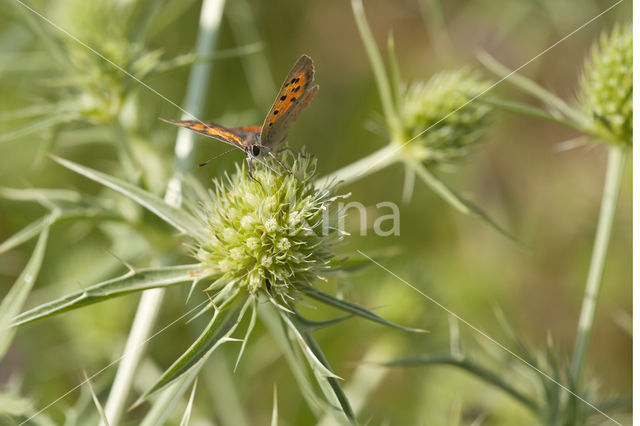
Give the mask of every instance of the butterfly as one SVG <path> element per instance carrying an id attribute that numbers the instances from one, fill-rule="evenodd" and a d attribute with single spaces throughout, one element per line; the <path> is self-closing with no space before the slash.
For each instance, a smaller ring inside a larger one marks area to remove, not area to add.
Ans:
<path id="1" fill-rule="evenodd" d="M 276 148 L 286 139 L 289 129 L 300 113 L 309 103 L 318 90 L 318 85 L 312 86 L 315 71 L 312 59 L 304 53 L 295 63 L 285 79 L 270 110 L 261 126 L 250 126 L 228 127 L 210 122 L 203 122 L 196 120 L 173 121 L 161 118 L 165 122 L 189 129 L 229 144 L 246 152 L 249 169 L 249 176 L 253 178 L 251 168 L 253 159 L 269 156 L 275 159 L 282 167 L 286 168 L 273 153 L 291 149 L 287 147 L 276 152 Z M 206 165 L 210 160 L 199 165 Z"/>

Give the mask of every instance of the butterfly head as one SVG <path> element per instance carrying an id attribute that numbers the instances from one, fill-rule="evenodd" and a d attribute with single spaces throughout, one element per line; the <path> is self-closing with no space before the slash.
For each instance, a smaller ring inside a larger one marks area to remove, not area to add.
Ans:
<path id="1" fill-rule="evenodd" d="M 247 147 L 247 151 L 251 156 L 256 158 L 260 157 L 263 152 L 261 148 L 258 144 L 252 144 Z"/>

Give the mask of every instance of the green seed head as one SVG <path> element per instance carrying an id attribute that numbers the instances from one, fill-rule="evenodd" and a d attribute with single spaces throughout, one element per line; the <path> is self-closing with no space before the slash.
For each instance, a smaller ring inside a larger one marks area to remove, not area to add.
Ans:
<path id="1" fill-rule="evenodd" d="M 316 165 L 315 160 L 298 158 L 294 161 L 290 155 L 287 162 L 291 164 L 292 175 L 275 163 L 269 168 L 260 162 L 254 161 L 253 180 L 244 169 L 237 167 L 235 174 L 215 181 L 215 186 L 197 212 L 204 222 L 204 234 L 198 241 L 195 256 L 202 262 L 222 272 L 221 282 L 234 282 L 254 293 L 260 289 L 266 289 L 281 297 L 295 297 L 297 285 L 310 284 L 322 276 L 329 266 L 328 262 L 332 257 L 332 247 L 341 236 L 336 232 L 337 210 L 336 198 L 332 195 L 333 185 L 323 188 L 316 188 L 313 181 Z"/>
<path id="2" fill-rule="evenodd" d="M 580 88 L 579 100 L 582 108 L 592 121 L 595 133 L 606 141 L 616 143 L 628 145 L 632 145 L 632 96 L 633 44 L 631 24 L 615 26 L 610 34 L 602 33 L 599 42 L 595 43 L 586 61 Z"/>
<path id="3" fill-rule="evenodd" d="M 468 154 L 470 146 L 476 143 L 485 131 L 491 109 L 488 105 L 476 101 L 468 102 L 473 98 L 479 95 L 489 87 L 489 83 L 481 79 L 477 73 L 465 68 L 459 70 L 440 72 L 427 81 L 414 82 L 406 90 L 401 107 L 401 116 L 407 136 L 414 137 L 424 131 L 417 139 L 422 142 L 418 153 L 426 162 L 443 163 L 454 161 Z"/>

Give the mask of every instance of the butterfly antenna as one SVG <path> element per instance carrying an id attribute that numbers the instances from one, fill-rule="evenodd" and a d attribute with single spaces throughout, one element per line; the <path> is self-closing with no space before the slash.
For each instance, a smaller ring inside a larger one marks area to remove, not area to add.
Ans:
<path id="1" fill-rule="evenodd" d="M 198 164 L 198 167 L 202 167 L 206 165 L 210 162 L 231 152 L 235 150 L 235 148 L 233 148 L 229 150 L 217 155 L 202 163 Z"/>

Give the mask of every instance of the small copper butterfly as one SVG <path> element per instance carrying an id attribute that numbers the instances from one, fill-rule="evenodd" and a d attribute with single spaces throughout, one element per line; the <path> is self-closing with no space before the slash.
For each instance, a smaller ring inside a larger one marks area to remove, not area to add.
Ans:
<path id="1" fill-rule="evenodd" d="M 261 126 L 251 126 L 227 127 L 210 122 L 202 122 L 193 120 L 177 121 L 160 119 L 168 123 L 181 126 L 237 147 L 246 153 L 249 166 L 249 173 L 251 177 L 251 164 L 253 159 L 264 157 L 268 155 L 274 158 L 282 165 L 272 152 L 285 140 L 291 126 L 301 112 L 308 104 L 318 90 L 318 85 L 312 86 L 314 75 L 314 67 L 312 59 L 308 56 L 303 54 L 296 62 L 285 79 L 269 112 Z"/>

